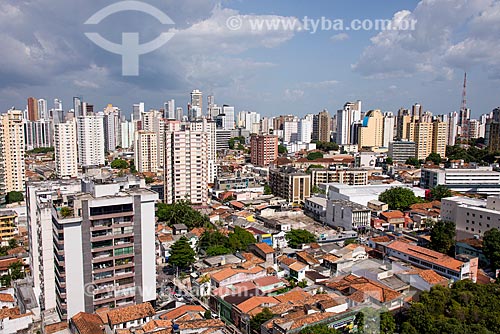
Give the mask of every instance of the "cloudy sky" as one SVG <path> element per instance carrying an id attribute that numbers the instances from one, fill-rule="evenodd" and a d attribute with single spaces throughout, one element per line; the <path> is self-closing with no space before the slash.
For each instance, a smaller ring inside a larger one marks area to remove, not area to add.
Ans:
<path id="1" fill-rule="evenodd" d="M 118 1 L 98 0 L 0 0 L 0 109 L 5 110 L 13 106 L 24 109 L 28 95 L 48 99 L 50 108 L 54 98 L 62 98 L 65 110 L 71 108 L 70 102 L 73 96 L 80 96 L 100 109 L 110 102 L 129 114 L 133 103 L 144 101 L 147 108 L 160 108 L 167 99 L 175 98 L 178 106 L 186 106 L 191 89 L 198 88 L 206 95 L 213 94 L 218 104 L 232 104 L 239 110 L 253 110 L 265 115 L 318 113 L 323 107 L 333 112 L 349 100 L 362 99 L 365 110 L 378 108 L 389 112 L 418 102 L 436 114 L 447 113 L 460 107 L 464 71 L 468 72 L 468 105 L 476 117 L 500 105 L 498 94 L 500 79 L 500 0 L 233 0 L 220 1 L 204 0 L 144 0 L 168 15 L 176 24 L 163 26 L 156 18 L 144 13 L 128 11 L 113 14 L 94 26 L 84 24 L 87 19 L 104 7 Z M 149 42 L 163 32 L 174 32 L 174 37 L 158 50 L 140 57 L 140 75 L 135 77 L 122 76 L 121 56 L 107 52 L 94 44 L 85 36 L 84 32 L 97 32 L 110 41 L 120 44 L 123 32 L 139 32 L 141 43 Z M 401 31 L 363 31 L 320 29 L 314 33 L 303 24 L 303 17 L 311 19 L 343 20 L 346 27 L 355 19 L 389 19 L 396 23 L 402 20 L 416 20 L 415 30 Z M 258 29 L 251 25 L 259 19 L 297 22 L 294 28 Z M 235 16 L 242 25 L 240 29 L 227 25 Z"/>

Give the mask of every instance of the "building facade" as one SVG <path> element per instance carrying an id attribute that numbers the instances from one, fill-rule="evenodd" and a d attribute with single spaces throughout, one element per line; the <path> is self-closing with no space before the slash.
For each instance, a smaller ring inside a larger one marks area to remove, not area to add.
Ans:
<path id="1" fill-rule="evenodd" d="M 9 192 L 14 191 L 24 192 L 25 188 L 25 141 L 23 121 L 23 113 L 19 110 L 9 110 L 7 113 L 0 115 L 0 195 L 4 195 Z"/>
<path id="2" fill-rule="evenodd" d="M 54 142 L 55 160 L 56 174 L 58 178 L 74 178 L 78 176 L 78 160 L 77 137 L 76 123 L 74 118 L 63 123 L 54 124 Z"/>
<path id="3" fill-rule="evenodd" d="M 311 177 L 310 175 L 296 170 L 292 168 L 282 168 L 280 169 L 270 169 L 269 174 L 269 184 L 274 195 L 279 196 L 285 199 L 290 203 L 303 204 L 307 198 L 311 196 Z"/>
<path id="4" fill-rule="evenodd" d="M 155 132 L 143 131 L 136 131 L 135 135 L 134 154 L 135 158 L 134 162 L 138 172 L 141 173 L 157 173 L 158 169 L 158 148 L 157 135 Z"/>
<path id="5" fill-rule="evenodd" d="M 250 140 L 251 148 L 251 163 L 257 166 L 263 167 L 267 166 L 275 160 L 278 156 L 278 137 L 271 135 L 252 135 Z"/>
<path id="6" fill-rule="evenodd" d="M 104 132 L 103 115 L 89 115 L 85 116 L 77 117 L 78 152 L 79 164 L 82 166 L 102 166 L 105 162 L 105 153 Z"/>
<path id="7" fill-rule="evenodd" d="M 164 186 L 165 184 L 165 201 L 170 204 L 185 199 L 189 200 L 194 204 L 207 204 L 208 198 L 208 133 L 200 131 L 191 131 L 188 130 L 184 131 L 166 131 Z"/>

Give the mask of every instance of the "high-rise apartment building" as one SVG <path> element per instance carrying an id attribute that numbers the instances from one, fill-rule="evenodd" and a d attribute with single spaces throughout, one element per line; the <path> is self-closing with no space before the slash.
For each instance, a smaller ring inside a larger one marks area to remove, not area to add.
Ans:
<path id="1" fill-rule="evenodd" d="M 103 120 L 103 115 L 88 115 L 77 118 L 78 151 L 79 164 L 82 166 L 100 166 L 104 165 L 105 161 L 104 129 Z"/>
<path id="2" fill-rule="evenodd" d="M 267 166 L 272 162 L 278 157 L 278 137 L 271 135 L 252 135 L 250 140 L 251 148 L 251 163 L 257 166 L 261 166 L 263 167 Z"/>
<path id="3" fill-rule="evenodd" d="M 487 120 L 485 135 L 486 143 L 490 152 L 495 152 L 500 151 L 500 107 L 494 109 L 491 114 L 491 118 Z"/>
<path id="4" fill-rule="evenodd" d="M 222 109 L 222 113 L 225 117 L 223 122 L 222 127 L 225 130 L 233 130 L 235 127 L 235 113 L 234 106 L 223 105 Z"/>
<path id="5" fill-rule="evenodd" d="M 383 146 L 384 130 L 384 117 L 380 110 L 369 110 L 363 119 L 362 125 L 359 132 L 359 139 L 358 143 L 359 147 L 379 147 Z"/>
<path id="6" fill-rule="evenodd" d="M 104 307 L 113 308 L 156 300 L 155 237 L 155 224 L 154 209 L 158 194 L 147 189 L 137 180 L 129 180 L 121 182 L 103 179 L 98 180 L 82 179 L 81 184 L 77 181 L 60 183 L 65 181 L 33 183 L 28 186 L 28 221 L 32 262 L 32 271 L 35 282 L 35 289 L 41 301 L 42 309 L 46 310 L 55 308 L 62 319 L 68 319 L 80 312 L 94 313 L 96 309 Z"/>
<path id="7" fill-rule="evenodd" d="M 448 140 L 448 123 L 436 120 L 432 124 L 433 128 L 432 141 L 432 153 L 439 154 L 442 158 L 446 157 L 446 148 Z"/>
<path id="8" fill-rule="evenodd" d="M 385 147 L 389 147 L 389 143 L 393 141 L 394 141 L 395 119 L 395 118 L 392 112 L 387 112 L 383 114 L 385 115 L 384 116 L 383 123 L 384 121 L 383 132 L 383 139 L 382 146 Z"/>
<path id="9" fill-rule="evenodd" d="M 144 102 L 141 102 L 137 104 L 133 104 L 132 117 L 132 121 L 140 121 L 142 113 L 144 113 L 145 109 L 145 105 Z"/>
<path id="10" fill-rule="evenodd" d="M 134 154 L 135 158 L 134 162 L 138 172 L 143 173 L 149 172 L 150 173 L 156 173 L 158 170 L 158 147 L 157 134 L 154 132 L 150 132 L 142 130 L 135 133 Z"/>
<path id="11" fill-rule="evenodd" d="M 11 191 L 18 191 L 23 192 L 25 188 L 25 141 L 23 121 L 23 112 L 19 110 L 9 110 L 7 113 L 0 115 L 0 195 L 4 195 Z"/>
<path id="12" fill-rule="evenodd" d="M 203 95 L 201 91 L 197 89 L 196 89 L 191 92 L 191 102 L 190 104 L 192 108 L 195 107 L 201 109 L 199 110 L 203 110 Z"/>
<path id="13" fill-rule="evenodd" d="M 292 121 L 288 121 L 284 122 L 283 129 L 283 142 L 288 143 L 294 143 L 298 141 L 298 127 L 299 123 L 297 119 L 296 119 Z"/>
<path id="14" fill-rule="evenodd" d="M 330 126 L 330 120 L 331 118 L 329 113 L 326 109 L 319 113 L 319 114 L 314 116 L 313 121 L 313 126 L 312 139 L 315 140 L 325 142 L 330 142 L 331 129 Z"/>
<path id="15" fill-rule="evenodd" d="M 164 156 L 164 152 L 163 148 L 165 144 L 165 123 L 166 121 L 161 112 L 157 110 L 150 110 L 150 111 L 142 113 L 141 117 L 142 119 L 142 130 L 149 132 L 155 133 L 157 141 L 157 157 L 155 160 L 158 164 L 157 169 L 162 170 L 163 169 L 165 160 Z"/>
<path id="16" fill-rule="evenodd" d="M 436 120 L 432 122 L 418 122 L 414 120 L 412 123 L 408 124 L 408 140 L 415 142 L 416 148 L 415 157 L 420 160 L 424 160 L 432 153 L 438 153 L 443 159 L 446 155 L 446 146 L 448 142 L 448 124 L 439 120 Z"/>
<path id="17" fill-rule="evenodd" d="M 208 133 L 200 131 L 187 131 L 166 131 L 165 140 L 165 171 L 164 175 L 165 197 L 165 201 L 170 204 L 182 200 L 186 199 L 190 201 L 194 204 L 206 204 L 208 200 Z"/>
<path id="18" fill-rule="evenodd" d="M 171 99 L 164 104 L 165 112 L 165 113 L 164 117 L 170 120 L 174 120 L 176 119 L 176 115 L 175 100 L 173 99 Z"/>
<path id="19" fill-rule="evenodd" d="M 348 102 L 344 105 L 343 109 L 337 111 L 337 118 L 336 140 L 337 144 L 342 145 L 348 145 L 353 144 L 358 141 L 357 131 L 353 131 L 353 126 L 361 120 L 361 100 L 356 102 Z"/>
<path id="20" fill-rule="evenodd" d="M 121 141 L 120 146 L 125 149 L 131 148 L 133 146 L 134 142 L 134 129 L 133 122 L 125 120 L 125 121 L 121 122 L 121 127 L 120 125 L 121 133 Z"/>
<path id="21" fill-rule="evenodd" d="M 408 129 L 408 124 L 411 123 L 412 117 L 410 114 L 409 110 L 401 108 L 402 109 L 399 109 L 396 121 L 396 137 L 398 140 L 407 139 L 408 137 L 407 131 Z"/>
<path id="22" fill-rule="evenodd" d="M 33 121 L 35 121 L 39 119 L 38 108 L 38 101 L 37 99 L 33 97 L 29 97 L 27 101 L 27 109 L 28 113 L 27 116 L 28 120 Z"/>
<path id="23" fill-rule="evenodd" d="M 56 176 L 61 179 L 68 178 L 74 178 L 78 176 L 78 160 L 76 120 L 72 119 L 61 123 L 54 124 L 54 142 L 55 160 Z"/>
<path id="24" fill-rule="evenodd" d="M 203 119 L 195 122 L 190 122 L 188 125 L 190 131 L 201 132 L 207 133 L 207 164 L 207 168 L 208 176 L 207 174 L 208 183 L 214 183 L 215 179 L 217 175 L 217 167 L 216 163 L 217 157 L 217 142 L 216 127 L 216 123 L 204 118 Z"/>
<path id="25" fill-rule="evenodd" d="M 311 196 L 311 176 L 308 174 L 291 168 L 286 167 L 279 169 L 269 169 L 269 184 L 272 190 L 273 194 L 285 198 L 288 202 L 300 204 L 305 203 L 305 200 Z"/>
<path id="26" fill-rule="evenodd" d="M 448 124 L 448 142 L 447 144 L 451 146 L 455 145 L 457 136 L 458 134 L 458 113 L 456 112 L 450 112 L 446 120 Z"/>
<path id="27" fill-rule="evenodd" d="M 298 128 L 298 141 L 302 143 L 310 143 L 312 139 L 313 121 L 313 115 L 306 115 L 304 118 L 299 121 Z"/>
<path id="28" fill-rule="evenodd" d="M 116 150 L 116 147 L 121 145 L 121 132 L 120 128 L 121 124 L 121 112 L 119 108 L 108 105 L 103 112 L 104 116 L 103 121 L 104 128 L 105 150 L 108 152 L 112 152 Z"/>
<path id="29" fill-rule="evenodd" d="M 47 104 L 47 100 L 43 99 L 39 99 L 37 108 L 38 110 L 38 115 L 39 119 L 49 120 L 49 116 Z"/>
<path id="30" fill-rule="evenodd" d="M 52 120 L 48 120 L 41 118 L 39 120 L 35 121 L 24 120 L 26 150 L 31 150 L 35 148 L 45 148 L 53 146 L 53 124 Z"/>

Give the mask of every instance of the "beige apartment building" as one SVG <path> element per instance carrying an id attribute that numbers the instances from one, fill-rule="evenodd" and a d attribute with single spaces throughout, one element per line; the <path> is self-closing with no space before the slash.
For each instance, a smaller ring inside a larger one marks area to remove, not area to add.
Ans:
<path id="1" fill-rule="evenodd" d="M 158 146 L 157 135 L 155 132 L 143 131 L 137 131 L 135 135 L 135 142 L 134 147 L 135 161 L 134 161 L 138 172 L 143 173 L 156 173 L 158 170 Z"/>
<path id="2" fill-rule="evenodd" d="M 19 110 L 9 110 L 7 113 L 0 115 L 0 164 L 0 180 L 1 192 L 7 193 L 11 191 L 17 191 L 24 192 L 25 186 L 25 139 L 23 121 L 23 112 Z"/>

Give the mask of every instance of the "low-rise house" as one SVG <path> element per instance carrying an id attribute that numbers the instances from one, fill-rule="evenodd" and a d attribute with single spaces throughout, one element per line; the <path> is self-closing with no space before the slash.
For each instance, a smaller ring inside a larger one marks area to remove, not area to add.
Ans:
<path id="1" fill-rule="evenodd" d="M 356 307 L 367 303 L 376 305 L 378 307 L 384 307 L 391 311 L 402 307 L 404 303 L 404 295 L 394 290 L 389 288 L 382 284 L 364 277 L 360 277 L 353 274 L 334 279 L 324 284 L 327 287 L 338 291 L 348 298 L 349 307 Z"/>
<path id="2" fill-rule="evenodd" d="M 196 305 L 182 305 L 159 316 L 159 319 L 164 320 L 169 320 L 174 322 L 178 319 L 188 314 L 201 314 L 205 312 L 205 310 L 202 306 Z"/>
<path id="3" fill-rule="evenodd" d="M 75 315 L 69 320 L 69 327 L 72 333 L 77 334 L 106 334 L 105 328 L 105 324 L 99 315 L 82 312 L 80 312 Z"/>
<path id="4" fill-rule="evenodd" d="M 250 269 L 238 269 L 226 268 L 211 275 L 211 281 L 212 287 L 216 287 L 214 288 L 225 286 L 236 283 L 246 281 L 251 281 L 263 277 L 267 275 L 266 270 L 260 266 L 256 266 Z"/>
<path id="5" fill-rule="evenodd" d="M 388 225 L 388 229 L 391 231 L 398 231 L 404 228 L 405 226 L 405 217 L 404 213 L 398 210 L 391 210 L 393 211 L 388 211 L 380 213 L 380 218 L 384 220 Z"/>
<path id="6" fill-rule="evenodd" d="M 206 333 L 210 333 L 214 331 L 226 328 L 225 324 L 221 320 L 217 319 L 207 319 L 203 320 L 199 320 L 181 321 L 173 323 L 173 331 L 176 333 L 183 334 Z"/>
<path id="7" fill-rule="evenodd" d="M 0 309 L 0 333 L 17 333 L 29 329 L 33 322 L 33 314 L 29 313 L 21 314 L 20 310 L 17 306 L 12 308 L 4 308 Z"/>
<path id="8" fill-rule="evenodd" d="M 14 298 L 11 294 L 7 293 L 0 293 L 0 309 L 3 308 L 12 308 L 15 306 L 15 302 Z"/>
<path id="9" fill-rule="evenodd" d="M 421 269 L 416 268 L 396 273 L 397 277 L 409 284 L 413 288 L 419 291 L 428 291 L 434 286 L 439 285 L 445 287 L 449 286 L 449 279 L 446 278 L 440 275 L 432 269 Z"/>
<path id="10" fill-rule="evenodd" d="M 108 322 L 111 329 L 116 332 L 119 329 L 123 329 L 133 327 L 137 327 L 141 326 L 150 321 L 155 314 L 155 312 L 153 308 L 149 302 L 138 304 L 110 310 L 107 314 Z"/>
<path id="11" fill-rule="evenodd" d="M 265 261 L 265 267 L 274 265 L 275 261 L 275 252 L 274 248 L 270 246 L 266 243 L 260 242 L 262 243 L 257 243 L 249 246 L 249 249 L 255 254 L 261 258 Z"/>
<path id="12" fill-rule="evenodd" d="M 455 280 L 469 279 L 475 282 L 477 278 L 478 265 L 479 261 L 478 258 L 472 258 L 465 262 L 460 261 L 446 255 L 426 248 L 400 241 L 392 241 L 386 248 L 387 256 L 399 259 L 423 269 L 433 269 L 441 275 L 448 278 Z"/>

